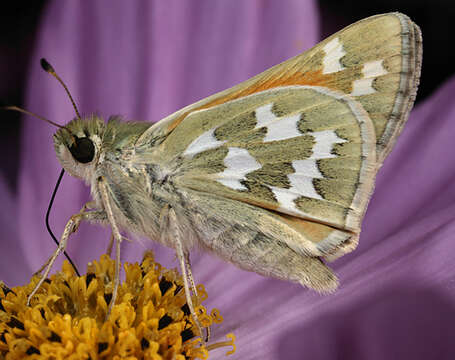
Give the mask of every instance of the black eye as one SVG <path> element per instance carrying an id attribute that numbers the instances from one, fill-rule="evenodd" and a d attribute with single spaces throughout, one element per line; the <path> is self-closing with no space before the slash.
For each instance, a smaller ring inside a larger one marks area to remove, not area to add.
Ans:
<path id="1" fill-rule="evenodd" d="M 74 159 L 81 163 L 88 163 L 92 161 L 95 155 L 95 148 L 93 142 L 87 137 L 79 138 L 75 137 L 76 141 L 71 146 L 69 149 Z"/>

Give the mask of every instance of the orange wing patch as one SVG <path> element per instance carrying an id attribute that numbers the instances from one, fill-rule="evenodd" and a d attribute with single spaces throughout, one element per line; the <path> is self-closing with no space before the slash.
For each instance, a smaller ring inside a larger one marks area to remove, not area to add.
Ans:
<path id="1" fill-rule="evenodd" d="M 191 112 L 205 109 L 260 92 L 279 87 L 301 85 L 321 87 L 351 95 L 363 106 L 374 124 L 376 135 L 378 160 L 382 161 L 393 145 L 407 117 L 415 96 L 420 71 L 421 57 L 421 38 L 419 28 L 404 15 L 396 13 L 375 16 L 362 20 L 340 31 L 309 50 L 274 67 L 240 84 L 190 106 L 168 118 L 161 130 L 163 136 L 174 130 Z"/>
<path id="2" fill-rule="evenodd" d="M 299 71 L 294 72 L 280 73 L 276 71 L 269 75 L 270 70 L 275 70 L 273 68 L 251 79 L 256 81 L 251 83 L 248 81 L 248 86 L 237 89 L 237 87 L 233 88 L 231 93 L 218 97 L 207 103 L 183 113 L 170 124 L 168 130 L 171 131 L 180 124 L 187 115 L 191 112 L 205 109 L 260 92 L 278 87 L 298 85 L 322 86 L 337 90 L 342 90 L 348 93 L 352 90 L 352 80 L 360 76 L 353 77 L 352 74 L 341 77 L 339 73 L 323 74 L 321 69 L 310 71 L 303 73 Z M 352 73 L 352 69 L 347 69 L 342 71 Z M 279 66 L 285 65 L 288 62 L 278 65 Z"/>
<path id="3" fill-rule="evenodd" d="M 278 87 L 298 85 L 319 86 L 341 91 L 348 94 L 352 91 L 352 85 L 354 80 L 362 78 L 362 65 L 348 66 L 339 71 L 330 73 L 323 73 L 323 66 L 322 62 L 326 54 L 322 48 L 323 42 L 315 47 L 282 63 L 277 65 L 250 79 L 240 84 L 213 96 L 210 100 L 181 114 L 169 124 L 168 131 L 171 131 L 180 124 L 183 119 L 191 112 L 208 108 L 253 94 Z"/>

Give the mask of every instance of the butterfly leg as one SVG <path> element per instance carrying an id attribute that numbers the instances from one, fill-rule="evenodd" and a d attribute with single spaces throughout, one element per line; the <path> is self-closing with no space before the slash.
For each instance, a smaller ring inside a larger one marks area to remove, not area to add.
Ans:
<path id="1" fill-rule="evenodd" d="M 52 258 L 52 257 L 53 256 L 49 257 L 47 261 L 35 272 L 34 271 L 33 276 L 40 274 L 49 264 Z"/>
<path id="2" fill-rule="evenodd" d="M 58 246 L 56 250 L 53 254 L 46 262 L 36 274 L 44 270 L 44 272 L 37 284 L 33 290 L 30 294 L 27 299 L 27 306 L 29 305 L 32 298 L 36 293 L 43 283 L 48 276 L 51 269 L 56 259 L 60 253 L 65 251 L 67 243 L 69 236 L 77 230 L 82 220 L 93 221 L 101 220 L 105 218 L 105 215 L 103 211 L 84 211 L 84 206 L 80 213 L 73 215 L 67 223 L 65 227 Z"/>
<path id="3" fill-rule="evenodd" d="M 114 240 L 114 235 L 112 232 L 111 234 L 108 246 L 106 252 L 107 255 L 111 256 Z"/>
<path id="4" fill-rule="evenodd" d="M 190 287 L 188 279 L 191 272 L 187 273 L 188 266 L 187 259 L 188 255 L 185 251 L 181 239 L 181 234 L 179 230 L 178 225 L 177 218 L 175 212 L 172 208 L 169 208 L 168 213 L 169 221 L 169 225 L 171 228 L 171 235 L 174 243 L 177 256 L 180 263 L 185 292 L 186 300 L 192 316 L 198 329 L 199 335 L 202 337 L 203 332 L 202 331 L 203 327 L 200 322 L 194 309 L 193 303 L 191 297 Z M 197 296 L 192 275 L 190 275 L 191 277 L 192 288 L 196 296 Z"/>
<path id="5" fill-rule="evenodd" d="M 187 271 L 188 279 L 191 285 L 191 290 L 195 296 L 199 299 L 199 297 L 192 273 L 190 260 L 189 253 L 185 253 L 185 257 L 184 257 L 186 269 Z M 210 327 L 205 327 L 205 331 L 206 335 L 205 338 L 205 342 L 208 342 L 210 338 L 211 332 L 211 331 Z"/>
<path id="6" fill-rule="evenodd" d="M 80 212 L 86 212 L 88 210 L 92 210 L 97 208 L 96 203 L 95 201 L 89 201 L 85 203 Z"/>
<path id="7" fill-rule="evenodd" d="M 106 316 L 106 320 L 108 318 L 113 307 L 115 303 L 118 291 L 120 281 L 119 277 L 121 264 L 120 259 L 120 246 L 122 239 L 121 235 L 115 220 L 109 197 L 106 181 L 103 176 L 98 179 L 98 184 L 99 190 L 105 211 L 112 230 L 112 235 L 115 240 L 116 254 L 115 265 L 114 282 L 114 286 L 111 299 Z"/>
<path id="8" fill-rule="evenodd" d="M 87 211 L 88 209 L 93 210 L 91 209 L 96 209 L 96 204 L 94 201 L 90 201 L 85 204 L 84 205 L 79 212 L 84 218 L 85 215 L 86 217 L 89 212 Z M 41 273 L 49 264 L 53 256 L 52 256 L 32 275 L 36 275 Z M 93 220 L 101 220 L 106 216 L 102 216 L 103 211 L 102 213 L 101 211 L 97 213 L 96 211 L 92 211 L 91 214 L 97 215 L 98 216 L 93 216 Z M 80 221 L 73 227 L 73 231 L 69 234 L 74 233 L 78 230 L 78 229 L 80 222 Z M 78 215 L 73 215 L 76 216 Z"/>
<path id="9" fill-rule="evenodd" d="M 186 252 L 184 255 L 185 267 L 187 272 L 187 276 L 190 284 L 192 293 L 197 297 L 198 297 L 198 295 L 194 280 L 191 269 L 190 259 L 189 257 L 189 253 Z"/>

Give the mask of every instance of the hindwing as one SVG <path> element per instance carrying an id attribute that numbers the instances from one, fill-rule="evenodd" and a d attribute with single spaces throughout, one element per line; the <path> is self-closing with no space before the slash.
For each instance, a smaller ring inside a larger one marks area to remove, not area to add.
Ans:
<path id="1" fill-rule="evenodd" d="M 341 229 L 357 231 L 372 185 L 376 162 L 374 129 L 366 113 L 358 103 L 340 93 L 323 88 L 296 86 L 269 90 L 190 114 L 182 124 L 172 132 L 163 144 L 164 154 L 181 153 L 181 163 L 174 182 L 180 187 L 208 192 L 302 218 L 309 219 Z M 198 136 L 194 139 L 187 136 L 189 131 L 194 131 L 194 123 L 198 123 Z"/>

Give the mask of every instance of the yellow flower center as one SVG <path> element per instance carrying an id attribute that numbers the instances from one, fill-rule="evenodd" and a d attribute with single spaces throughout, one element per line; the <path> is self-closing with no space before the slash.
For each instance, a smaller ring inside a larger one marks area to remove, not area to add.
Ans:
<path id="1" fill-rule="evenodd" d="M 119 288 L 117 300 L 107 321 L 105 319 L 112 293 L 115 264 L 113 260 L 106 255 L 88 265 L 86 275 L 77 277 L 69 263 L 65 261 L 61 272 L 56 273 L 46 280 L 32 300 L 30 306 L 26 306 L 28 294 L 32 291 L 39 279 L 35 275 L 27 285 L 10 289 L 2 283 L 0 293 L 0 358 L 13 359 L 22 359 L 28 356 L 35 359 L 154 359 L 207 359 L 211 350 L 224 346 L 232 346 L 233 350 L 227 354 L 235 352 L 234 337 L 231 333 L 227 335 L 230 341 L 207 345 L 196 335 L 197 330 L 186 303 L 182 278 L 174 271 L 165 269 L 160 264 L 155 263 L 151 252 L 147 252 L 141 264 L 124 264 L 125 272 L 125 280 Z M 200 303 L 208 297 L 203 285 L 197 285 L 199 298 L 193 297 L 200 323 L 207 327 L 224 321 L 216 308 L 209 313 Z"/>

